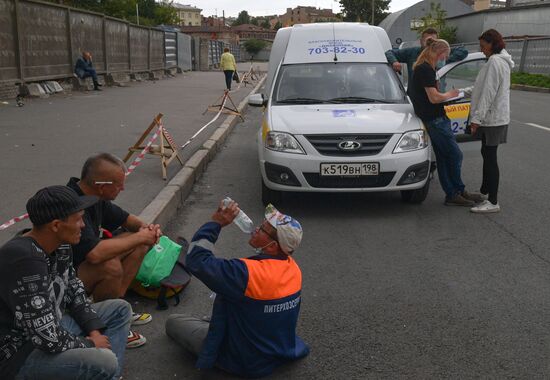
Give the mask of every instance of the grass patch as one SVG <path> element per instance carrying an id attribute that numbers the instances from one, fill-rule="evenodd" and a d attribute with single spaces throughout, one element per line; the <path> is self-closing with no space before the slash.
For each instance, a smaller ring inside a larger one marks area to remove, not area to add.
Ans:
<path id="1" fill-rule="evenodd" d="M 550 88 L 550 76 L 546 75 L 538 74 L 533 74 L 513 72 L 511 76 L 511 84 L 517 84 L 533 86 L 546 88 Z"/>

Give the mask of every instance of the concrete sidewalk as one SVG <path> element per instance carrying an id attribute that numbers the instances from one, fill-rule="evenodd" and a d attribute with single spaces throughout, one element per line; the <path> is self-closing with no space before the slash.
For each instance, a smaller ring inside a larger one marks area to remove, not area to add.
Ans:
<path id="1" fill-rule="evenodd" d="M 89 155 L 102 151 L 114 153 L 122 158 L 127 152 L 128 147 L 132 146 L 158 113 L 164 113 L 164 126 L 173 137 L 177 145 L 182 145 L 200 128 L 213 118 L 215 112 L 201 113 L 223 95 L 224 78 L 221 72 L 191 72 L 158 81 L 134 83 L 122 88 L 106 88 L 101 92 L 59 94 L 46 99 L 28 99 L 24 107 L 16 108 L 14 102 L 0 106 L 0 168 L 2 184 L 0 191 L 0 224 L 24 213 L 26 200 L 42 187 L 57 184 L 65 184 L 71 176 L 79 177 L 82 164 Z M 128 178 L 125 191 L 117 198 L 117 204 L 138 215 L 181 168 L 176 159 L 168 168 L 168 181 L 162 180 L 160 159 L 155 156 L 148 156 Z M 179 154 L 184 162 L 204 143 L 225 118 L 224 114 Z M 31 225 L 27 220 L 0 232 L 0 244 L 5 242 L 18 230 Z M 248 95 L 253 87 L 247 86 L 230 94 L 236 106 Z M 239 71 L 249 70 L 250 63 L 239 64 Z"/>

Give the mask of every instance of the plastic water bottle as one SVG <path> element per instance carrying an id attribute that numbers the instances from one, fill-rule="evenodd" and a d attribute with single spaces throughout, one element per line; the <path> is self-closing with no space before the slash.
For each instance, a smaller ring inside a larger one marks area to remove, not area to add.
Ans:
<path id="1" fill-rule="evenodd" d="M 241 210 L 240 210 L 238 215 L 237 215 L 233 221 L 233 223 L 239 227 L 242 231 L 249 234 L 253 232 L 254 230 L 254 224 L 252 220 Z M 230 197 L 226 197 L 223 201 L 223 204 L 226 208 L 232 200 Z"/>

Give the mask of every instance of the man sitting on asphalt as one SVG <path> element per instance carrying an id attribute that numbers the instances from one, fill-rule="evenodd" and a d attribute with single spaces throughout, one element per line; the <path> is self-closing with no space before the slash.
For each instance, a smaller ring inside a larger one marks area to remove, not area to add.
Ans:
<path id="1" fill-rule="evenodd" d="M 101 302 L 89 305 L 82 282 L 78 279 L 71 263 L 71 244 L 76 244 L 80 241 L 84 210 L 97 202 L 97 197 L 80 197 L 72 190 L 64 186 L 51 186 L 38 191 L 27 203 L 27 211 L 33 226 L 31 230 L 23 231 L 0 248 L 0 378 L 6 380 L 15 378 L 22 379 L 101 379 L 110 380 L 119 378 L 122 370 L 126 340 L 131 320 L 131 307 L 126 301 L 118 299 Z"/>
<path id="2" fill-rule="evenodd" d="M 222 228 L 230 224 L 240 211 L 237 204 L 232 201 L 227 207 L 223 207 L 223 201 L 212 217 L 212 221 L 205 224 L 197 231 L 190 245 L 186 260 L 187 269 L 213 291 L 217 293 L 210 322 L 184 315 L 171 315 L 166 324 L 166 334 L 198 357 L 197 368 L 211 368 L 215 365 L 228 372 L 245 377 L 259 377 L 269 375 L 278 365 L 305 357 L 309 352 L 309 348 L 296 334 L 296 325 L 299 315 L 302 277 L 300 269 L 291 256 L 300 243 L 302 236 L 302 228 L 296 220 L 279 212 L 271 205 L 266 208 L 265 219 L 252 235 L 249 242 L 260 254 L 244 259 L 217 259 L 212 252 Z"/>
<path id="3" fill-rule="evenodd" d="M 91 76 L 93 82 L 95 91 L 101 91 L 100 86 L 95 68 L 93 67 L 92 56 L 90 52 L 84 51 L 81 57 L 79 57 L 75 65 L 74 73 L 81 79 L 84 79 Z"/>
<path id="4" fill-rule="evenodd" d="M 422 32 L 420 42 L 421 46 L 410 47 L 406 48 L 388 50 L 385 54 L 388 61 L 396 72 L 401 73 L 402 69 L 401 63 L 407 63 L 408 85 L 407 89 L 411 88 L 413 72 L 413 66 L 421 52 L 426 46 L 426 41 L 429 39 L 438 39 L 438 33 L 436 29 L 432 28 L 427 28 Z M 467 57 L 468 51 L 462 46 L 451 48 L 451 51 L 446 63 L 450 63 L 460 61 Z"/>
<path id="5" fill-rule="evenodd" d="M 129 213 L 112 203 L 124 188 L 126 167 L 123 162 L 115 156 L 107 153 L 101 153 L 88 158 L 83 167 L 80 180 L 72 177 L 67 185 L 81 195 L 93 195 L 99 197 L 99 202 L 85 211 L 84 220 L 86 224 L 80 242 L 73 246 L 74 256 L 74 265 L 80 278 L 84 284 L 87 293 L 92 295 L 95 302 L 123 297 L 136 275 L 147 252 L 159 239 L 161 232 L 159 225 L 148 225 L 135 216 Z M 142 346 L 147 341 L 143 336 L 131 331 L 128 337 L 128 348 Z M 149 323 L 152 318 L 150 314 L 134 314 L 134 325 Z M 118 232 L 120 228 L 126 230 L 110 238 L 112 232 Z"/>

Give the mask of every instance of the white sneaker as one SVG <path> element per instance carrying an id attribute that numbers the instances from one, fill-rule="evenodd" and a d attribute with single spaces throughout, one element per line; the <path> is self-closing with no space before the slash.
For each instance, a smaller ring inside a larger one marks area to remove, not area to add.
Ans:
<path id="1" fill-rule="evenodd" d="M 126 349 L 127 348 L 136 348 L 142 346 L 147 342 L 146 338 L 142 335 L 134 331 L 130 330 L 128 334 L 127 343 Z"/>
<path id="2" fill-rule="evenodd" d="M 500 207 L 498 204 L 494 205 L 490 201 L 486 200 L 481 203 L 471 208 L 470 211 L 474 213 L 495 213 L 500 212 Z"/>
<path id="3" fill-rule="evenodd" d="M 131 324 L 134 325 L 143 325 L 148 323 L 152 321 L 152 317 L 151 314 L 145 313 L 133 313 L 132 316 L 132 320 Z"/>

